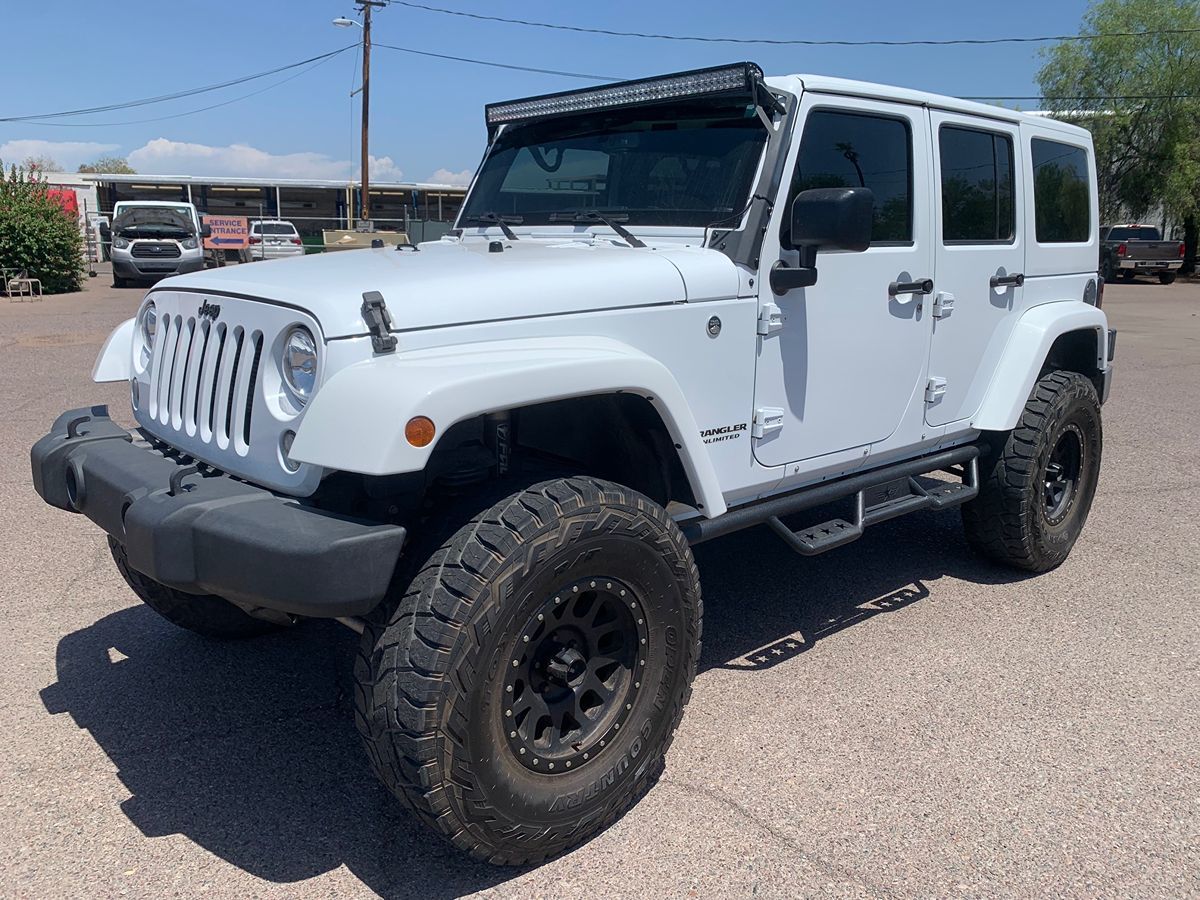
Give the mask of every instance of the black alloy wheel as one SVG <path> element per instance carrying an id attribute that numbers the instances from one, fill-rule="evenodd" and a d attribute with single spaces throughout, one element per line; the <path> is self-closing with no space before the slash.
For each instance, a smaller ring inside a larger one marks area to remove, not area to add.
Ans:
<path id="1" fill-rule="evenodd" d="M 1047 523 L 1054 525 L 1062 521 L 1070 511 L 1076 496 L 1084 455 L 1084 441 L 1078 425 L 1071 423 L 1063 429 L 1048 458 L 1044 473 L 1044 507 Z"/>
<path id="2" fill-rule="evenodd" d="M 581 579 L 554 593 L 526 623 L 510 649 L 511 664 L 500 708 L 509 747 L 522 765 L 537 772 L 564 772 L 595 760 L 626 723 L 641 685 L 640 669 L 645 665 L 644 654 L 648 632 L 641 603 L 630 587 L 608 576 Z"/>

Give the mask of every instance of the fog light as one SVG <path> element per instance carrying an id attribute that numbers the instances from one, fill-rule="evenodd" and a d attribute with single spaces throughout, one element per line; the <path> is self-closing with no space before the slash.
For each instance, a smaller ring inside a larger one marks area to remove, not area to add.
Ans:
<path id="1" fill-rule="evenodd" d="M 297 472 L 301 465 L 290 458 L 290 453 L 295 437 L 295 432 L 288 430 L 283 433 L 280 442 L 281 457 L 284 467 L 291 472 Z"/>
<path id="2" fill-rule="evenodd" d="M 416 416 L 409 420 L 405 428 L 405 437 L 412 446 L 420 448 L 427 446 L 432 442 L 435 434 L 435 425 L 429 418 L 422 416 Z"/>

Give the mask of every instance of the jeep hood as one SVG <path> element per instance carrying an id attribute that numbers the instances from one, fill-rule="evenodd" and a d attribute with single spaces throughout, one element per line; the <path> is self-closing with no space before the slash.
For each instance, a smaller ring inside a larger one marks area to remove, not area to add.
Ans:
<path id="1" fill-rule="evenodd" d="M 419 250 L 390 248 L 328 252 L 295 259 L 259 262 L 177 276 L 161 281 L 156 290 L 184 289 L 261 299 L 306 309 L 318 320 L 326 339 L 367 334 L 361 311 L 363 292 L 379 291 L 387 302 L 395 332 L 473 323 L 737 296 L 740 276 L 730 259 L 714 251 L 675 245 L 659 249 L 634 249 L 603 240 L 566 239 L 559 241 L 525 239 L 505 243 L 503 252 L 490 252 L 486 239 L 445 240 L 421 244 Z"/>

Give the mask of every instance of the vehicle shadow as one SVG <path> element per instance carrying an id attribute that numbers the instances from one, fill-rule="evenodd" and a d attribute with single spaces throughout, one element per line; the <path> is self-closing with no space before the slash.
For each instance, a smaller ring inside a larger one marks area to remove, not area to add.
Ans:
<path id="1" fill-rule="evenodd" d="M 881 615 L 907 608 L 932 596 L 930 584 L 945 576 L 980 584 L 1012 583 L 1031 577 L 1028 573 L 1002 568 L 974 554 L 967 545 L 958 513 L 952 512 L 924 512 L 872 526 L 857 543 L 814 559 L 794 554 L 764 525 L 695 548 L 705 601 L 704 644 L 699 669 L 766 670 L 810 650 L 817 641 Z M 786 522 L 794 528 L 836 517 L 837 508 L 823 508 Z"/>
<path id="2" fill-rule="evenodd" d="M 521 873 L 472 861 L 426 829 L 380 786 L 368 768 L 352 718 L 352 669 L 357 637 L 339 624 L 318 621 L 252 642 L 214 643 L 175 629 L 142 605 L 117 611 L 62 639 L 57 650 L 57 682 L 42 690 L 42 701 L 50 714 L 68 714 L 104 749 L 131 795 L 120 806 L 147 838 L 178 833 L 251 875 L 276 883 L 295 883 L 343 865 L 380 896 L 453 897 L 503 883 Z M 817 641 L 930 596 L 928 582 L 944 575 L 985 583 L 1013 580 L 1014 575 L 974 559 L 966 548 L 957 515 L 921 514 L 875 527 L 856 545 L 820 559 L 796 557 L 766 529 L 758 528 L 697 548 L 706 599 L 705 644 L 700 668 L 764 669 L 797 656 Z"/>

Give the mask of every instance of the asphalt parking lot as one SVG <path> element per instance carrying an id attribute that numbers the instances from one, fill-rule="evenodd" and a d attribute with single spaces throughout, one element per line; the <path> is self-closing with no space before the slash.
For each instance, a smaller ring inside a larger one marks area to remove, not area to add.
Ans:
<path id="1" fill-rule="evenodd" d="M 92 362 L 109 329 L 135 311 L 142 290 L 112 290 L 99 278 L 82 294 L 0 305 L 0 501 L 4 536 L 0 548 L 0 894 L 7 896 L 456 896 L 482 890 L 505 896 L 1198 896 L 1200 886 L 1200 284 L 1109 286 L 1104 305 L 1120 336 L 1100 487 L 1086 532 L 1065 566 L 1031 579 L 980 562 L 966 549 L 957 513 L 921 514 L 876 527 L 854 546 L 811 560 L 795 556 L 764 529 L 698 547 L 707 611 L 701 672 L 662 780 L 628 816 L 584 847 L 539 869 L 498 869 L 466 860 L 410 819 L 369 773 L 351 717 L 353 633 L 317 621 L 258 641 L 216 645 L 174 628 L 138 603 L 113 567 L 101 534 L 88 521 L 45 507 L 31 489 L 27 450 L 64 408 L 106 401 L 128 422 L 126 387 L 89 383 Z"/>

